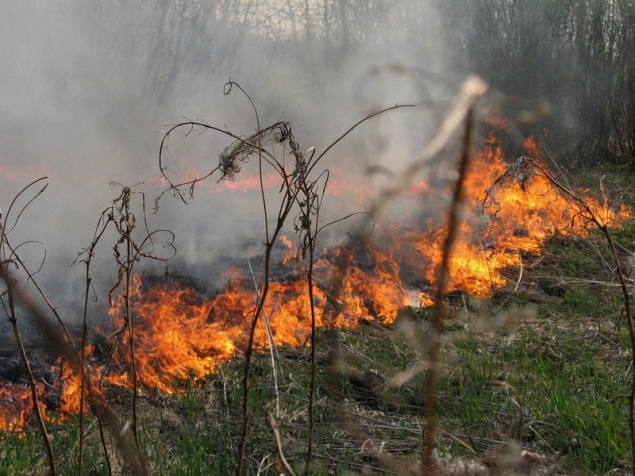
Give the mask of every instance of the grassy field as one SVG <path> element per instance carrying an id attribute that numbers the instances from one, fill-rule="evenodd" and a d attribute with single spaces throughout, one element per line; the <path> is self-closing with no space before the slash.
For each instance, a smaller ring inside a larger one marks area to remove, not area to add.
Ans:
<path id="1" fill-rule="evenodd" d="M 525 257 L 522 269 L 508 269 L 509 286 L 488 299 L 480 301 L 458 292 L 445 302 L 444 341 L 440 368 L 438 457 L 447 474 L 630 474 L 630 447 L 627 418 L 631 355 L 627 323 L 619 316 L 623 305 L 610 254 L 602 237 L 593 231 L 587 237 L 550 239 L 541 257 Z M 352 330 L 319 330 L 316 349 L 318 363 L 315 405 L 315 450 L 311 474 L 399 474 L 418 468 L 426 413 L 425 369 L 431 314 L 430 309 L 404 309 L 394 325 L 364 324 Z M 240 435 L 243 359 L 239 355 L 205 380 L 175 383 L 177 395 L 142 392 L 140 402 L 140 438 L 147 461 L 155 474 L 191 475 L 232 474 Z M 285 474 L 281 453 L 297 475 L 303 473 L 307 444 L 307 413 L 310 366 L 309 348 L 279 348 L 275 354 L 258 353 L 252 368 L 251 417 L 247 451 L 247 474 Z M 0 475 L 46 474 L 46 452 L 35 430 L 19 434 L 4 434 L 0 443 Z M 49 429 L 61 474 L 75 474 L 79 428 L 76 421 Z M 89 419 L 84 460 L 85 474 L 108 474 L 97 423 Z M 635 223 L 630 223 L 613 233 L 630 286 L 635 278 Z M 607 178 L 607 189 L 620 190 L 620 198 L 633 206 L 633 183 L 627 174 L 614 173 Z M 108 400 L 124 421 L 129 420 L 131 393 L 113 388 Z M 112 441 L 108 445 L 113 474 L 130 474 L 121 464 Z"/>

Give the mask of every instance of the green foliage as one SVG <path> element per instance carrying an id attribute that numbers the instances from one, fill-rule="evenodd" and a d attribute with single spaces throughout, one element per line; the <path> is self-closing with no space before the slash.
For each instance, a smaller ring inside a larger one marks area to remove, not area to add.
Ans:
<path id="1" fill-rule="evenodd" d="M 17 434 L 3 435 L 0 444 L 0 475 L 4 476 L 23 475 L 31 475 L 36 468 L 44 470 L 47 466 L 45 453 L 39 435 L 29 432 L 22 435 Z"/>

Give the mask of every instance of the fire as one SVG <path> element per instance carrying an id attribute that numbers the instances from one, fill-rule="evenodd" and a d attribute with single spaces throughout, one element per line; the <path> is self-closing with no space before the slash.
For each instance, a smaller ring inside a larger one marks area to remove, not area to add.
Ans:
<path id="1" fill-rule="evenodd" d="M 227 189 L 245 191 L 260 190 L 261 182 L 260 178 L 257 176 L 246 176 L 245 178 L 241 177 L 240 180 L 227 180 L 222 182 L 222 187 Z M 271 189 L 279 186 L 279 176 L 274 173 L 270 173 L 262 176 L 262 186 L 266 189 Z"/>
<path id="2" fill-rule="evenodd" d="M 505 285 L 508 281 L 499 271 L 519 266 L 523 255 L 539 255 L 545 240 L 556 235 L 586 234 L 586 224 L 579 214 L 579 206 L 559 190 L 545 175 L 534 169 L 527 168 L 524 162 L 508 165 L 504 161 L 503 154 L 492 134 L 483 149 L 478 152 L 474 158 L 465 184 L 467 197 L 463 220 L 456 238 L 449 265 L 450 282 L 449 291 L 462 290 L 478 297 L 491 297 L 492 291 Z M 429 226 L 426 232 L 415 228 L 405 231 L 406 240 L 417 252 L 409 254 L 410 266 L 423 271 L 427 281 L 435 284 L 436 265 L 441 262 L 442 246 L 446 233 L 444 228 Z M 616 212 L 609 208 L 607 199 L 600 201 L 585 196 L 584 201 L 590 205 L 602 223 L 608 226 L 615 225 L 633 217 L 632 212 L 624 207 Z M 548 171 L 542 160 L 537 143 L 531 137 L 525 141 L 525 149 Z"/>
<path id="3" fill-rule="evenodd" d="M 65 366 L 62 373 L 60 380 L 63 385 L 60 409 L 64 414 L 71 415 L 75 415 L 80 413 L 81 403 L 81 396 L 82 388 L 80 376 L 72 371 L 71 367 Z"/>
<path id="4" fill-rule="evenodd" d="M 218 364 L 231 358 L 245 346 L 257 298 L 252 282 L 243 277 L 237 277 L 216 297 L 205 297 L 182 285 L 174 278 L 168 278 L 145 290 L 139 276 L 134 277 L 135 310 L 134 327 L 135 358 L 139 379 L 146 388 L 155 388 L 166 393 L 173 393 L 179 381 L 203 377 L 213 372 Z M 350 266 L 341 280 L 340 293 L 317 286 L 313 288 L 313 312 L 317 326 L 352 327 L 362 319 L 377 319 L 383 322 L 393 322 L 400 308 L 413 304 L 399 279 L 398 266 L 392 258 L 379 254 L 372 273 L 365 272 L 355 266 Z M 261 350 L 269 347 L 268 325 L 275 345 L 300 346 L 306 344 L 311 330 L 311 304 L 306 280 L 300 279 L 290 282 L 271 282 L 264 308 L 264 315 L 256 329 L 254 345 Z M 115 357 L 120 369 L 129 369 L 132 364 L 129 335 L 125 333 Z M 330 283 L 335 271 L 329 259 L 324 257 L 316 263 L 316 274 Z M 125 379 L 120 373 L 106 379 L 112 384 L 132 387 L 129 371 Z M 111 313 L 115 326 L 119 327 L 125 322 L 121 307 L 113 307 Z M 339 253 L 349 253 L 346 249 Z"/>
<path id="5" fill-rule="evenodd" d="M 27 417 L 32 407 L 31 391 L 25 386 L 21 386 L 10 384 L 5 384 L 0 389 L 0 429 L 7 431 L 17 431 L 25 426 L 27 421 Z"/>
<path id="6" fill-rule="evenodd" d="M 287 268 L 296 279 L 271 282 L 255 334 L 255 347 L 268 350 L 272 340 L 275 345 L 303 346 L 308 343 L 313 317 L 317 326 L 353 327 L 363 320 L 393 323 L 404 306 L 430 305 L 447 230 L 442 221 L 419 223 L 386 232 L 387 237 L 355 250 L 340 248 L 320 252 L 313 268 L 314 278 L 313 299 L 311 303 L 306 275 L 308 271 L 289 236 L 281 239 L 284 250 L 279 265 Z M 545 241 L 556 234 L 567 235 L 586 231 L 575 203 L 565 195 L 543 174 L 521 162 L 507 164 L 493 134 L 474 156 L 465 186 L 466 198 L 462 220 L 451 256 L 449 291 L 461 290 L 479 297 L 487 297 L 508 282 L 501 270 L 520 266 L 523 256 L 538 256 Z M 135 275 L 132 290 L 134 306 L 132 319 L 135 361 L 139 388 L 154 389 L 167 393 L 175 392 L 180 381 L 208 376 L 221 363 L 244 351 L 259 295 L 253 280 L 235 270 L 228 285 L 214 296 L 203 295 L 175 278 L 145 280 Z M 129 331 L 118 335 L 113 366 L 92 361 L 91 387 L 98 389 L 101 381 L 132 389 L 132 354 Z M 7 384 L 0 387 L 0 429 L 10 430 L 26 426 L 31 405 L 29 389 Z M 66 414 L 78 414 L 81 389 L 79 379 L 68 367 L 62 374 L 61 411 Z M 616 212 L 609 208 L 607 201 L 584 197 L 605 225 L 611 225 L 633 217 L 632 212 L 623 208 Z M 115 329 L 124 324 L 123 297 L 110 310 Z M 252 177 L 240 185 L 241 176 L 236 183 L 224 183 L 231 189 L 251 190 L 260 187 L 260 179 Z M 537 143 L 531 137 L 525 144 L 526 151 L 545 168 Z M 424 182 L 415 184 L 410 192 L 415 197 L 424 197 L 431 187 Z M 263 180 L 266 186 L 276 187 L 268 176 Z M 97 378 L 105 371 L 103 380 Z"/>

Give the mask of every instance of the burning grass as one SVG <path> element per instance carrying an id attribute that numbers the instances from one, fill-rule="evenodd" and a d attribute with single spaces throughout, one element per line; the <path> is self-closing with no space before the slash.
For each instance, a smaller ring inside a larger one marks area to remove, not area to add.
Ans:
<path id="1" fill-rule="evenodd" d="M 446 179 L 452 199 L 438 208 L 450 210 L 447 227 L 441 212 L 439 220 L 385 228 L 374 240 L 357 237 L 348 245 L 320 251 L 316 239 L 325 227 L 319 214 L 330 171 L 310 174 L 324 154 L 302 153 L 287 123 L 278 123 L 245 139 L 202 123 L 186 123 L 172 127 L 163 140 L 181 126 L 199 127 L 227 134 L 235 141 L 221 156 L 219 167 L 200 178 L 171 186 L 170 191 L 185 202 L 197 183 L 220 169 L 221 179 L 232 178 L 255 154 L 261 168 L 269 165 L 282 181 L 276 223 L 265 227 L 265 255 L 257 272 L 232 271 L 228 286 L 208 295 L 171 276 L 147 280 L 134 271 L 140 259 L 159 259 L 156 231 L 136 239 L 141 222 L 132 211 L 132 200 L 138 193 L 126 186 L 100 218 L 92 245 L 85 252 L 88 297 L 91 257 L 100 238 L 111 223 L 119 239 L 113 247 L 120 273 L 111 293 L 113 329 L 89 336 L 85 318 L 81 337 L 59 337 L 60 356 L 53 384 L 29 374 L 30 392 L 2 394 L 7 413 L 3 467 L 17 475 L 27 467 L 15 459 L 31 441 L 29 423 L 37 416 L 51 472 L 76 469 L 70 448 L 78 438 L 79 472 L 119 474 L 225 474 L 229 472 L 342 474 L 350 471 L 411 474 L 438 469 L 450 474 L 483 474 L 508 470 L 526 472 L 622 470 L 632 440 L 626 437 L 633 413 L 623 405 L 633 387 L 624 376 L 633 357 L 622 351 L 634 337 L 626 283 L 631 283 L 632 241 L 616 249 L 619 239 L 633 239 L 632 211 L 610 208 L 604 189 L 597 200 L 561 185 L 550 173 L 532 139 L 525 144 L 529 156 L 507 164 L 492 137 L 471 157 L 471 107 L 468 102 L 455 125 L 467 121 L 459 179 Z M 13 300 L 16 295 L 29 308 L 30 302 L 15 288 L 6 268 L 16 258 L 3 227 L 4 275 L 17 342 L 23 351 Z M 296 261 L 277 254 L 286 222 L 298 234 Z M 607 253 L 590 228 L 594 223 L 611 245 Z M 50 417 L 50 388 L 57 388 L 56 416 Z M 43 466 L 39 454 L 26 459 L 31 468 Z M 607 227 L 627 223 L 612 240 Z M 416 201 L 424 188 L 414 183 L 410 192 Z M 45 432 L 44 421 L 55 423 L 52 438 Z M 412 179 L 410 173 L 398 186 L 403 193 Z M 98 421 L 84 421 L 90 406 Z M 619 322 L 620 313 L 629 316 L 627 329 Z M 262 192 L 265 215 L 273 211 Z M 293 169 L 278 156 L 294 158 Z M 414 168 L 427 162 L 426 152 Z M 164 231 L 168 248 L 172 234 Z M 551 237 L 546 254 L 538 257 Z"/>
<path id="2" fill-rule="evenodd" d="M 449 306 L 439 394 L 440 452 L 484 468 L 491 473 L 496 466 L 521 464 L 537 473 L 627 473 L 629 454 L 625 399 L 628 389 L 629 356 L 624 351 L 625 329 L 605 316 L 618 315 L 619 299 L 604 286 L 581 285 L 597 302 L 597 308 L 573 312 L 560 297 L 545 293 L 534 282 L 546 275 L 565 282 L 570 277 L 557 261 L 545 259 L 528 270 L 518 290 L 500 291 L 495 299 L 480 302 L 469 298 L 457 306 Z M 402 316 L 395 326 L 367 323 L 350 330 L 323 332 L 317 341 L 319 358 L 316 442 L 318 447 L 316 474 L 341 474 L 347 471 L 390 473 L 372 447 L 407 460 L 419 450 L 425 403 L 421 378 L 407 378 L 410 370 L 421 366 L 425 332 L 417 336 L 410 326 L 424 330 L 429 324 L 429 310 L 413 309 Z M 286 459 L 299 472 L 303 461 L 306 426 L 306 369 L 309 361 L 307 349 L 279 348 L 279 402 L 273 385 L 259 385 L 251 404 L 258 423 L 252 447 L 257 449 L 249 456 L 254 468 L 281 465 L 264 413 L 280 408 L 277 418 Z M 236 406 L 240 380 L 240 361 L 227 364 L 211 381 L 187 395 L 199 404 L 200 412 L 209 421 L 237 421 Z M 254 366 L 261 383 L 273 379 L 267 356 L 261 355 Z M 231 434 L 232 425 L 213 425 L 202 431 L 206 441 Z M 570 258 L 584 259 L 598 244 L 589 239 Z M 556 253 L 570 242 L 555 240 L 546 251 Z M 595 265 L 595 276 L 603 275 L 602 265 Z M 599 308 L 605 309 L 601 319 L 593 315 Z M 514 443 L 521 444 L 524 454 Z"/>
<path id="3" fill-rule="evenodd" d="M 537 474 L 627 473 L 629 453 L 625 395 L 629 390 L 627 374 L 630 358 L 625 351 L 626 327 L 608 316 L 619 316 L 619 299 L 600 258 L 589 260 L 601 243 L 595 238 L 579 240 L 560 238 L 549 241 L 543 258 L 527 264 L 519 289 L 501 289 L 493 299 L 479 300 L 463 295 L 448 303 L 439 397 L 439 452 L 454 465 L 471 468 L 469 474 L 485 474 L 518 465 Z M 408 460 L 420 450 L 425 403 L 423 383 L 416 372 L 422 361 L 430 310 L 412 308 L 403 312 L 394 326 L 367 322 L 350 330 L 322 330 L 317 340 L 316 456 L 315 474 L 391 473 L 372 448 Z M 156 474 L 226 474 L 233 471 L 239 437 L 242 358 L 238 354 L 202 380 L 178 383 L 178 396 L 149 391 L 142 392 L 140 412 L 142 443 Z M 248 466 L 265 474 L 278 474 L 283 470 L 266 413 L 271 413 L 278 423 L 284 455 L 295 470 L 301 472 L 306 448 L 307 415 L 306 411 L 309 357 L 308 348 L 284 346 L 277 350 L 278 387 L 276 391 L 268 353 L 257 354 L 254 363 L 254 386 L 249 401 L 254 420 L 249 443 Z M 4 456 L 2 466 L 4 474 L 30 474 L 47 466 L 37 435 L 28 431 L 3 440 Z M 72 454 L 77 435 L 76 422 L 71 421 L 54 429 L 54 441 L 62 473 L 73 470 L 73 460 L 62 456 Z M 103 457 L 99 451 L 98 428 L 93 424 L 87 429 L 87 471 L 104 474 Z M 128 414 L 131 401 L 130 392 L 112 389 L 108 398 L 121 414 Z M 597 282 L 579 282 L 577 260 Z M 630 225 L 618 232 L 617 240 L 632 240 L 635 226 Z M 558 292 L 543 284 L 547 278 L 560 287 Z"/>

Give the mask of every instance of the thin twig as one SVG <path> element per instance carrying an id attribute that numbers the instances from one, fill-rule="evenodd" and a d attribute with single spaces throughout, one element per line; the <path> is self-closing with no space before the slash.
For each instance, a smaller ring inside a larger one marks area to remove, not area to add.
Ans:
<path id="1" fill-rule="evenodd" d="M 267 413 L 269 424 L 273 431 L 279 455 L 285 467 L 291 476 L 296 476 L 295 473 L 288 462 L 285 456 L 283 451 L 279 428 L 278 424 L 270 412 Z"/>
<path id="2" fill-rule="evenodd" d="M 608 227 L 608 220 L 605 218 L 598 218 L 593 208 L 582 198 L 569 188 L 564 186 L 549 174 L 539 163 L 532 159 L 526 159 L 563 193 L 572 198 L 579 208 L 579 215 L 583 218 L 597 227 L 605 238 L 615 266 L 614 271 L 618 279 L 622 293 L 623 307 L 622 312 L 622 316 L 627 322 L 629 334 L 631 357 L 630 367 L 631 377 L 631 387 L 629 395 L 629 409 L 628 414 L 629 434 L 629 438 L 631 446 L 631 458 L 632 474 L 635 476 L 635 325 L 633 321 L 633 317 L 630 292 L 625 278 L 622 269 L 614 241 Z"/>
<path id="3" fill-rule="evenodd" d="M 276 361 L 276 357 L 279 358 L 268 316 L 263 309 L 263 320 L 265 324 L 270 351 L 271 363 L 273 376 L 276 405 L 276 418 L 279 418 L 280 414 L 280 402 L 278 386 L 278 378 Z M 258 294 L 258 285 L 250 262 L 248 259 L 248 264 L 256 293 Z M 274 309 L 272 316 L 275 315 L 276 309 Z"/>
<path id="4" fill-rule="evenodd" d="M 393 199 L 400 195 L 417 176 L 419 172 L 427 166 L 447 146 L 464 124 L 468 114 L 479 99 L 487 92 L 488 86 L 483 80 L 475 76 L 470 76 L 465 81 L 455 105 L 442 123 L 438 131 L 421 153 L 418 158 L 405 168 L 385 191 L 381 193 L 369 211 L 371 215 L 378 216 L 379 211 Z"/>
<path id="5" fill-rule="evenodd" d="M 26 372 L 31 394 L 33 411 L 35 414 L 37 423 L 46 451 L 49 467 L 49 471 L 52 476 L 56 475 L 56 463 L 51 442 L 46 427 L 39 400 L 37 385 L 24 345 L 19 325 L 16 307 L 15 286 L 16 283 L 11 278 L 5 279 L 9 305 L 9 313 L 8 317 L 13 329 L 15 340 L 19 350 L 20 357 Z M 7 237 L 4 219 L 0 210 L 0 268 L 4 277 L 9 275 L 8 268 L 11 259 L 5 259 L 5 248 L 8 248 L 13 256 L 17 257 L 17 254 L 12 250 Z M 20 215 L 26 208 L 45 189 L 43 189 L 21 210 Z M 24 192 L 29 186 L 20 192 Z"/>
<path id="6" fill-rule="evenodd" d="M 441 346 L 441 340 L 443 329 L 445 292 L 450 279 L 449 270 L 450 259 L 455 237 L 458 231 L 460 218 L 460 209 L 462 205 L 464 192 L 464 181 L 466 176 L 471 155 L 471 145 L 473 130 L 473 111 L 471 106 L 467 111 L 461 159 L 458 168 L 458 177 L 448 215 L 447 234 L 443 245 L 442 260 L 438 269 L 432 321 L 434 329 L 431 348 L 429 355 L 429 368 L 426 381 L 427 385 L 427 397 L 426 406 L 427 420 L 423 436 L 423 474 L 434 475 L 438 473 L 438 466 L 434 453 L 437 428 L 437 404 L 438 363 Z M 479 84 L 483 92 L 485 91 L 484 84 Z"/>
<path id="7" fill-rule="evenodd" d="M 522 255 L 519 253 L 518 252 L 519 262 L 520 267 L 518 279 L 514 288 L 514 292 L 516 292 L 518 289 L 522 280 L 523 272 L 523 264 Z"/>
<path id="8" fill-rule="evenodd" d="M 80 367 L 87 370 L 86 361 L 86 347 L 88 323 L 88 307 L 89 297 L 92 280 L 90 273 L 90 268 L 95 249 L 100 239 L 106 231 L 108 224 L 112 218 L 102 213 L 98 222 L 94 235 L 93 240 L 90 245 L 85 251 L 86 257 L 82 260 L 85 265 L 86 286 L 84 298 L 84 303 L 82 325 L 82 333 L 80 347 Z M 84 371 L 80 376 L 80 406 L 79 425 L 80 433 L 78 461 L 78 473 L 82 475 L 83 459 L 84 431 L 84 422 L 86 383 L 84 377 Z M 101 419 L 98 417 L 98 422 L 102 444 L 109 471 L 111 474 L 111 466 L 110 457 L 105 442 L 103 429 Z"/>

